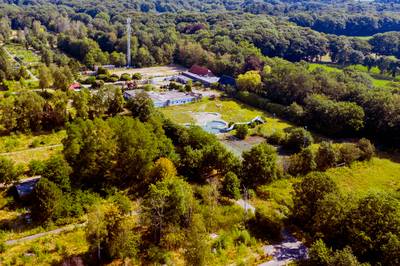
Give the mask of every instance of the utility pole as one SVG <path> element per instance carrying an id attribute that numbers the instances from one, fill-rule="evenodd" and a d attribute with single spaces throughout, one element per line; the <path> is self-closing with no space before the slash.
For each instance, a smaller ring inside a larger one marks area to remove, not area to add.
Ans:
<path id="1" fill-rule="evenodd" d="M 127 18 L 127 56 L 127 67 L 130 67 L 131 65 L 131 18 Z"/>

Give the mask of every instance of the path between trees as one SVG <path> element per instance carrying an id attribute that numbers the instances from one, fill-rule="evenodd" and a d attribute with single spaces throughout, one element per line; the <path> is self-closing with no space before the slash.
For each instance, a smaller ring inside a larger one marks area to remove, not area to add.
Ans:
<path id="1" fill-rule="evenodd" d="M 292 235 L 288 231 L 284 230 L 282 236 L 283 241 L 279 243 L 272 245 L 266 245 L 262 247 L 264 254 L 268 255 L 272 257 L 272 259 L 266 262 L 260 264 L 257 266 L 282 266 L 287 265 L 291 262 L 306 259 L 308 256 L 308 251 L 306 246 L 302 242 L 298 240 Z M 246 211 L 250 211 L 255 213 L 255 207 L 242 199 L 236 200 L 236 204 L 242 207 Z"/>
<path id="2" fill-rule="evenodd" d="M 79 224 L 73 224 L 69 225 L 49 231 L 36 234 L 20 238 L 19 239 L 9 240 L 4 243 L 7 245 L 12 245 L 16 244 L 21 243 L 39 238 L 45 236 L 49 235 L 58 234 L 67 231 L 71 231 L 77 228 L 85 227 L 87 223 L 86 221 L 85 223 Z"/>
<path id="3" fill-rule="evenodd" d="M 64 146 L 61 144 L 55 144 L 53 145 L 44 146 L 40 147 L 27 149 L 11 152 L 0 153 L 0 157 L 1 156 L 13 155 L 21 153 L 28 151 L 35 151 L 48 149 L 53 148 Z"/>

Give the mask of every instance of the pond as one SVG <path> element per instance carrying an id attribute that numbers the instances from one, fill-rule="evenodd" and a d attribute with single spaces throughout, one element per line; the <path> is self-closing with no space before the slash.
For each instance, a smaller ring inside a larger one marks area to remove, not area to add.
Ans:
<path id="1" fill-rule="evenodd" d="M 203 125 L 203 129 L 208 132 L 213 134 L 224 133 L 227 127 L 227 123 L 225 121 L 219 120 L 221 121 L 214 120 L 206 123 L 204 127 Z"/>

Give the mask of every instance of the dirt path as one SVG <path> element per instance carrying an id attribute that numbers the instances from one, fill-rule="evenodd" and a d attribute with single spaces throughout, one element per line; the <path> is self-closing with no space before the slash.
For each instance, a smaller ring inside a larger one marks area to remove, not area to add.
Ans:
<path id="1" fill-rule="evenodd" d="M 21 150 L 12 152 L 0 153 L 0 157 L 1 156 L 13 155 L 18 154 L 29 151 L 33 151 L 44 150 L 59 147 L 64 146 L 61 144 L 56 144 L 52 145 L 45 146 L 34 148 Z"/>
<path id="2" fill-rule="evenodd" d="M 292 262 L 308 258 L 307 248 L 302 242 L 293 237 L 289 232 L 285 231 L 283 233 L 283 241 L 277 244 L 264 246 L 263 249 L 265 254 L 272 256 L 272 260 L 259 264 L 259 266 L 282 266 L 287 265 Z"/>
<path id="3" fill-rule="evenodd" d="M 19 239 L 9 240 L 4 243 L 7 245 L 12 245 L 28 241 L 32 240 L 45 236 L 49 235 L 58 234 L 67 231 L 71 231 L 77 228 L 85 227 L 86 225 L 86 221 L 85 223 L 79 224 L 74 224 L 63 227 L 53 230 L 36 234 L 20 238 Z"/>

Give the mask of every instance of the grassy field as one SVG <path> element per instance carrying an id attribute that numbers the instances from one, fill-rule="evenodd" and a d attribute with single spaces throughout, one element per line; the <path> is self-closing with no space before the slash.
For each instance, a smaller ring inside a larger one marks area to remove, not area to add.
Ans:
<path id="1" fill-rule="evenodd" d="M 376 87 L 387 89 L 393 89 L 399 87 L 400 87 L 400 82 L 391 80 L 391 77 L 382 75 L 377 67 L 373 67 L 369 72 L 366 66 L 358 65 L 353 65 L 352 67 L 360 71 L 367 73 L 370 77 L 372 81 L 372 84 Z M 340 66 L 328 65 L 324 64 L 310 63 L 309 66 L 309 70 L 312 71 L 316 69 L 317 68 L 321 68 L 327 71 L 334 72 L 338 72 L 342 71 Z"/>
<path id="2" fill-rule="evenodd" d="M 19 58 L 25 63 L 32 64 L 36 64 L 40 62 L 40 56 L 35 53 L 31 50 L 27 50 L 24 46 L 17 44 L 9 44 L 5 45 L 6 49 L 13 55 L 18 57 Z"/>
<path id="3" fill-rule="evenodd" d="M 62 139 L 66 138 L 66 130 L 62 130 L 57 132 L 52 133 L 36 134 L 32 135 L 22 134 L 13 134 L 9 136 L 4 136 L 0 137 L 0 153 L 5 153 L 19 151 L 34 148 L 53 145 L 61 144 Z"/>
<path id="4" fill-rule="evenodd" d="M 382 191 L 386 193 L 393 192 L 398 192 L 400 189 L 400 164 L 388 159 L 375 157 L 369 162 L 355 162 L 349 167 L 334 168 L 327 171 L 327 173 L 339 186 L 343 191 L 356 193 L 358 195 L 362 195 L 371 191 Z"/>
<path id="5" fill-rule="evenodd" d="M 57 235 L 47 236 L 39 239 L 18 244 L 7 248 L 0 256 L 0 265 L 58 265 L 64 257 L 83 254 L 88 251 L 88 244 L 85 237 L 84 229 L 77 229 L 73 231 Z"/>
<path id="6" fill-rule="evenodd" d="M 180 124 L 187 123 L 193 123 L 194 121 L 189 112 L 217 112 L 221 114 L 221 118 L 227 122 L 246 122 L 258 116 L 264 117 L 266 121 L 266 124 L 262 126 L 264 131 L 271 131 L 291 127 L 291 125 L 286 122 L 274 117 L 268 113 L 241 103 L 232 99 L 220 100 L 212 100 L 204 99 L 202 101 L 190 104 L 177 106 L 172 106 L 160 109 L 162 113 L 173 121 Z"/>

